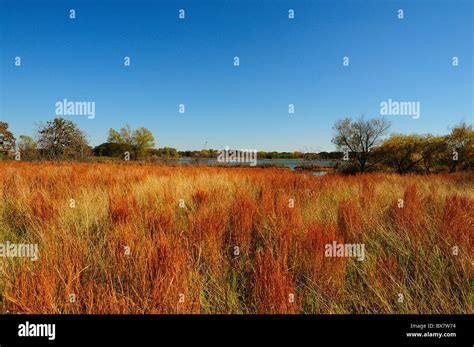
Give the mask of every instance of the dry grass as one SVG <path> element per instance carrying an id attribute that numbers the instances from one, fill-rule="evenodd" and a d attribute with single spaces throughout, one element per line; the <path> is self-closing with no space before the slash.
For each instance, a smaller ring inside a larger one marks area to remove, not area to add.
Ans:
<path id="1" fill-rule="evenodd" d="M 473 313 L 473 283 L 474 177 L 472 173 L 429 176 L 400 176 L 389 174 L 374 174 L 351 177 L 328 176 L 318 177 L 275 169 L 216 168 L 204 167 L 185 168 L 110 164 L 59 164 L 2 162 L 0 166 L 0 242 L 35 243 L 39 245 L 39 259 L 35 262 L 25 258 L 0 258 L 0 311 L 19 313 Z M 324 257 L 324 245 L 333 241 L 365 244 L 365 259 Z M 459 246 L 459 255 L 453 255 L 452 246 Z M 398 208 L 397 200 L 404 199 L 404 208 Z M 76 294 L 76 302 L 69 302 L 70 294 Z M 405 297 L 403 303 L 397 302 L 400 293 Z M 76 208 L 70 208 L 71 199 L 75 200 Z"/>

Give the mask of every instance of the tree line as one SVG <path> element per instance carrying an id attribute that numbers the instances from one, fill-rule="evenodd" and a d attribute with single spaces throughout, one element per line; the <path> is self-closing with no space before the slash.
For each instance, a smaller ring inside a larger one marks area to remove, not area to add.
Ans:
<path id="1" fill-rule="evenodd" d="M 405 134 L 393 133 L 386 138 L 391 123 L 384 118 L 367 120 L 362 117 L 357 120 L 347 118 L 337 121 L 334 126 L 335 135 L 332 140 L 336 147 L 344 153 L 343 158 L 338 168 L 343 172 L 349 173 L 373 171 L 393 171 L 402 174 L 413 172 L 425 173 L 440 172 L 454 172 L 460 170 L 474 170 L 474 132 L 472 126 L 463 122 L 453 128 L 448 135 L 416 134 Z"/>
<path id="2" fill-rule="evenodd" d="M 461 170 L 472 170 L 474 166 L 474 132 L 472 126 L 462 122 L 451 130 L 448 135 L 416 134 L 405 134 L 393 133 L 387 136 L 391 123 L 382 118 L 366 119 L 362 117 L 356 120 L 348 118 L 337 121 L 334 126 L 334 135 L 332 140 L 338 151 L 313 153 L 295 152 L 268 152 L 260 151 L 256 155 L 260 159 L 337 160 L 337 170 L 346 173 L 361 173 L 373 171 L 393 171 L 402 174 L 410 172 L 430 173 L 435 172 L 453 172 Z M 34 138 L 21 134 L 17 140 L 8 128 L 8 123 L 0 122 L 0 157 L 21 160 L 75 160 L 84 161 L 99 157 L 132 160 L 144 160 L 151 161 L 165 159 L 174 159 L 183 157 L 201 159 L 216 159 L 219 150 L 207 149 L 196 151 L 179 151 L 171 147 L 155 148 L 156 142 L 151 131 L 143 127 L 134 130 L 128 124 L 119 130 L 109 129 L 107 141 L 95 147 L 91 147 L 84 132 L 72 121 L 61 118 L 56 118 L 39 126 Z"/>

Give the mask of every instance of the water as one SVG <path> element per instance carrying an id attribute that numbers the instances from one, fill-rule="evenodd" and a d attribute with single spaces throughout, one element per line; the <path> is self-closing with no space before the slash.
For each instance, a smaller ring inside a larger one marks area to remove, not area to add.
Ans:
<path id="1" fill-rule="evenodd" d="M 333 166 L 336 164 L 332 161 L 324 160 L 311 160 L 289 159 L 257 159 L 257 166 L 262 165 L 273 165 L 279 167 L 287 167 L 293 170 L 298 166 L 305 165 L 318 165 Z M 194 165 L 227 165 L 231 166 L 236 165 L 243 165 L 241 166 L 251 165 L 248 163 L 221 163 L 214 159 L 200 159 L 198 160 L 190 158 L 178 158 L 171 161 L 179 164 Z M 326 174 L 326 171 L 313 171 L 312 174 L 316 176 L 321 176 Z"/>

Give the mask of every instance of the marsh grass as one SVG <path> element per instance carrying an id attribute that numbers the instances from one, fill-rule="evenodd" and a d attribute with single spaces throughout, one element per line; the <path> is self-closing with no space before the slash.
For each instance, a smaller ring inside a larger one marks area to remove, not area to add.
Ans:
<path id="1" fill-rule="evenodd" d="M 472 173 L 424 176 L 402 176 L 391 174 L 371 174 L 347 177 L 332 175 L 317 177 L 278 169 L 198 167 L 173 167 L 131 164 L 13 163 L 0 163 L 0 241 L 39 243 L 39 261 L 20 258 L 0 258 L 0 311 L 18 313 L 473 313 L 473 285 L 474 177 Z M 324 256 L 324 244 L 334 241 L 365 244 L 365 260 L 360 262 L 353 258 L 329 258 Z M 398 208 L 397 199 L 404 199 L 404 208 Z M 289 208 L 289 199 L 294 199 L 295 207 Z M 459 254 L 453 255 L 453 246 L 458 246 Z M 76 302 L 70 302 L 70 294 L 75 294 Z M 399 294 L 403 294 L 403 304 L 397 301 Z M 75 208 L 70 207 L 71 198 L 75 201 Z"/>

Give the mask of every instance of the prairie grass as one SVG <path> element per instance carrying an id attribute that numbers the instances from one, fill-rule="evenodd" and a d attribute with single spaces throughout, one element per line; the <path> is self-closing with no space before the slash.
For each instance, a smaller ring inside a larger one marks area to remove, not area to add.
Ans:
<path id="1" fill-rule="evenodd" d="M 374 313 L 473 313 L 474 286 L 473 281 L 474 173 L 461 173 L 448 175 L 406 176 L 379 173 L 347 177 L 332 175 L 320 177 L 278 169 L 195 167 L 175 167 L 129 164 L 31 163 L 5 162 L 0 164 L 0 242 L 38 243 L 39 259 L 0 257 L 0 312 L 23 313 Z M 324 245 L 333 241 L 365 244 L 365 259 L 324 257 Z M 399 199 L 403 199 L 403 208 L 399 208 Z"/>

